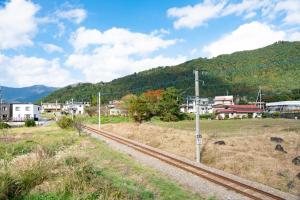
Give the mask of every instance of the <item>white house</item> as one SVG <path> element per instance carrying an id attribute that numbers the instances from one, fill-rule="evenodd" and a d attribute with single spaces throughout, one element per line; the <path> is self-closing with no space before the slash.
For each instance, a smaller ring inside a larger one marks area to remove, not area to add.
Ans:
<path id="1" fill-rule="evenodd" d="M 29 104 L 23 103 L 15 103 L 13 104 L 12 105 L 12 121 L 24 121 L 27 119 L 33 119 L 36 121 L 38 121 L 40 119 L 40 115 L 41 107 L 37 105 L 28 103 Z"/>
<path id="2" fill-rule="evenodd" d="M 42 113 L 55 112 L 61 112 L 63 105 L 59 103 L 42 103 L 41 106 L 41 111 Z"/>
<path id="3" fill-rule="evenodd" d="M 66 112 L 70 114 L 79 115 L 84 114 L 85 110 L 85 108 L 90 106 L 90 103 L 88 102 L 78 102 L 68 101 L 63 105 L 62 110 L 62 111 Z"/>
<path id="4" fill-rule="evenodd" d="M 200 113 L 200 115 L 212 113 L 212 104 L 209 103 L 209 99 L 207 98 L 199 98 L 200 107 L 199 105 Z M 196 101 L 194 100 L 191 101 L 187 100 L 187 103 L 180 106 L 180 110 L 181 112 L 192 113 L 196 113 Z"/>
<path id="5" fill-rule="evenodd" d="M 107 106 L 109 110 L 109 115 L 114 116 L 125 116 L 129 113 L 121 107 L 122 102 L 117 100 L 112 100 L 114 101 L 109 101 L 109 104 Z"/>

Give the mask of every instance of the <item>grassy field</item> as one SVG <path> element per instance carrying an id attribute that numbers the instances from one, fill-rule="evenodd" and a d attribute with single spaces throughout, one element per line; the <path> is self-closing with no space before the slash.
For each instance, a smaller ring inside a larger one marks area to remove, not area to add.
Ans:
<path id="1" fill-rule="evenodd" d="M 283 191 L 292 193 L 300 196 L 300 181 L 296 176 L 300 171 L 300 167 L 293 164 L 292 159 L 300 155 L 300 120 L 276 119 L 244 119 L 242 120 L 201 120 L 201 132 L 203 135 L 203 140 L 201 156 L 201 162 L 209 166 L 220 169 L 239 176 L 265 184 Z M 167 151 L 195 160 L 195 142 L 194 121 L 167 122 L 155 121 L 142 124 L 129 123 L 109 124 L 103 126 L 104 129 L 151 146 Z M 275 147 L 277 143 L 270 141 L 270 137 L 279 137 L 284 140 L 281 144 L 284 149 L 287 153 L 275 151 Z M 215 142 L 223 139 L 226 145 L 216 145 Z"/>
<path id="2" fill-rule="evenodd" d="M 200 129 L 202 133 L 213 136 L 216 135 L 219 137 L 227 137 L 249 135 L 260 135 L 267 132 L 274 131 L 278 133 L 285 132 L 296 132 L 300 133 L 300 121 L 295 120 L 283 119 L 274 119 L 268 118 L 266 119 L 254 119 L 232 120 L 201 120 L 200 125 Z M 150 124 L 161 126 L 161 127 L 172 128 L 191 131 L 195 130 L 195 121 L 191 120 L 190 121 L 168 122 L 154 121 Z"/>
<path id="3" fill-rule="evenodd" d="M 101 116 L 101 124 L 116 123 L 126 122 L 130 122 L 131 120 L 130 118 L 121 116 Z M 98 116 L 85 116 L 83 117 L 84 121 L 84 122 L 92 124 L 98 124 Z"/>
<path id="4" fill-rule="evenodd" d="M 6 130 L 0 130 L 0 199 L 52 199 L 152 199 L 204 199 L 197 195 L 193 194 L 192 192 L 182 188 L 178 185 L 151 168 L 143 167 L 138 164 L 128 156 L 112 150 L 104 143 L 86 136 L 79 136 L 74 130 L 63 130 L 54 125 L 46 127 L 24 128 L 17 128 Z"/>

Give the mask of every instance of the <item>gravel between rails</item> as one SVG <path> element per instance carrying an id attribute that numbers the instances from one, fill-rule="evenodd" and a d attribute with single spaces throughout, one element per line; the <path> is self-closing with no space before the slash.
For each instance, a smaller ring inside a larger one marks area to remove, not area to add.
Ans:
<path id="1" fill-rule="evenodd" d="M 90 131 L 85 130 L 85 132 L 89 134 L 93 137 L 101 140 L 105 142 L 112 148 L 127 154 L 131 156 L 141 164 L 152 167 L 158 170 L 184 187 L 194 192 L 199 194 L 204 197 L 214 197 L 221 200 L 248 200 L 248 198 L 237 193 L 231 190 L 225 188 L 214 183 L 208 181 L 197 176 L 168 164 L 160 160 L 144 154 L 129 147 L 102 136 L 96 134 Z"/>

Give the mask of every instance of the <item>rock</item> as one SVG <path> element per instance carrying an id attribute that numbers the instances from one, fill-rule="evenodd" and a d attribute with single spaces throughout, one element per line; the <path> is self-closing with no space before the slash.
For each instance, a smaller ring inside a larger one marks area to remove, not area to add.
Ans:
<path id="1" fill-rule="evenodd" d="M 214 144 L 223 145 L 225 145 L 225 142 L 222 140 L 214 142 Z"/>
<path id="2" fill-rule="evenodd" d="M 289 181 L 287 185 L 288 189 L 293 189 L 295 186 L 293 181 L 290 181 L 290 183 Z"/>
<path id="3" fill-rule="evenodd" d="M 284 149 L 280 144 L 277 144 L 275 148 L 276 151 L 281 151 L 279 152 L 287 153 Z"/>
<path id="4" fill-rule="evenodd" d="M 274 142 L 280 143 L 284 141 L 282 138 L 278 137 L 271 137 L 270 140 Z"/>
<path id="5" fill-rule="evenodd" d="M 279 176 L 286 177 L 286 175 L 282 172 L 278 172 L 277 175 Z"/>
<path id="6" fill-rule="evenodd" d="M 296 176 L 300 181 L 300 171 Z"/>
<path id="7" fill-rule="evenodd" d="M 300 156 L 295 157 L 292 161 L 292 163 L 296 165 L 300 165 Z"/>

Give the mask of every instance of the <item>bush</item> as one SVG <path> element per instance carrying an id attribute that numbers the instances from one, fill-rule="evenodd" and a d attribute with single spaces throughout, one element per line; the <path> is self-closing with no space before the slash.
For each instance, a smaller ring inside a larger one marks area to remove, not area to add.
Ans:
<path id="1" fill-rule="evenodd" d="M 25 127 L 35 127 L 36 125 L 35 121 L 32 119 L 27 119 L 25 122 Z"/>
<path id="2" fill-rule="evenodd" d="M 57 122 L 57 124 L 60 128 L 64 129 L 71 128 L 73 127 L 74 123 L 72 119 L 66 116 L 62 116 Z"/>
<path id="3" fill-rule="evenodd" d="M 207 113 L 209 114 L 204 114 L 200 115 L 200 119 L 213 119 L 213 114 Z"/>
<path id="4" fill-rule="evenodd" d="M 272 114 L 273 118 L 280 118 L 280 112 L 275 112 Z"/>
<path id="5" fill-rule="evenodd" d="M 8 124 L 4 122 L 0 122 L 0 129 L 3 129 L 10 128 L 10 124 L 9 126 Z"/>

